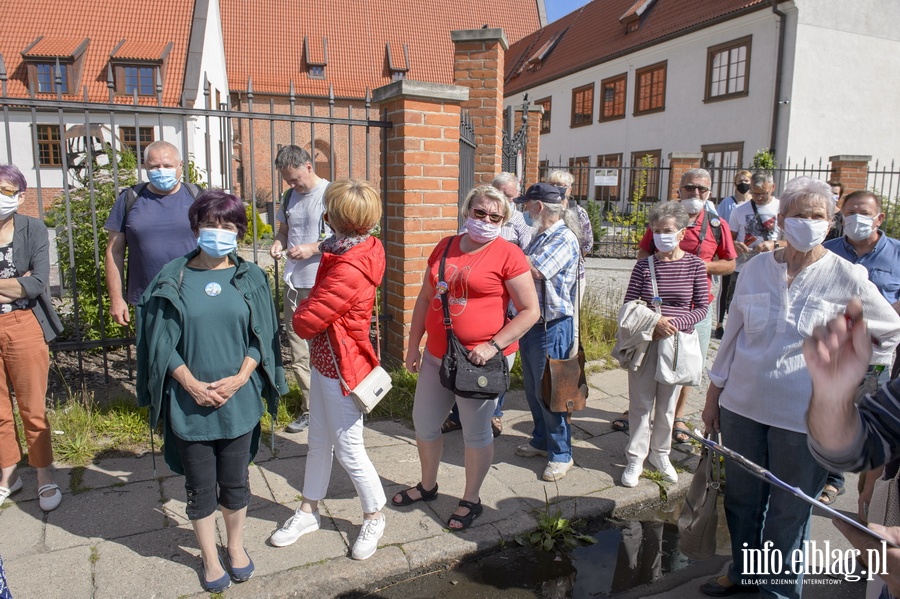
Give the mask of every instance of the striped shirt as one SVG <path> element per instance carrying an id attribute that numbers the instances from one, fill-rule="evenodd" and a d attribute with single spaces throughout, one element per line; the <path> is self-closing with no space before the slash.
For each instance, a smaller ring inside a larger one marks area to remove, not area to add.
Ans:
<path id="1" fill-rule="evenodd" d="M 648 260 L 653 258 L 659 295 L 663 301 L 660 312 L 671 320 L 680 332 L 691 333 L 695 325 L 706 317 L 709 303 L 707 292 L 707 278 L 705 264 L 699 257 L 686 253 L 681 259 L 670 261 L 656 260 L 655 256 L 638 260 L 633 270 L 623 303 L 640 299 L 652 306 L 654 296 Z"/>
<path id="2" fill-rule="evenodd" d="M 544 277 L 544 291 L 538 285 L 538 299 L 540 304 L 542 317 L 548 322 L 567 316 L 574 316 L 576 297 L 576 279 L 581 256 L 576 235 L 560 220 L 532 239 L 525 252 L 531 263 Z"/>

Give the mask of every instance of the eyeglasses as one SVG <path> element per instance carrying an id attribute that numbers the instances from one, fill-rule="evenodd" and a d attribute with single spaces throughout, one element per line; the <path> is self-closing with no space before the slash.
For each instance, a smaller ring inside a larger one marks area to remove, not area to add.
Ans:
<path id="1" fill-rule="evenodd" d="M 694 191 L 698 191 L 702 194 L 706 193 L 706 192 L 710 191 L 710 188 L 704 186 L 694 185 L 686 185 L 682 187 L 682 188 L 689 192 L 693 193 Z"/>
<path id="2" fill-rule="evenodd" d="M 20 192 L 18 189 L 14 190 L 8 189 L 0 189 L 0 194 L 1 194 L 6 197 L 12 198 L 19 194 Z"/>
<path id="3" fill-rule="evenodd" d="M 481 220 L 488 218 L 491 223 L 498 224 L 503 220 L 503 215 L 499 214 L 495 214 L 489 213 L 481 209 L 473 208 L 473 213 L 476 219 Z"/>

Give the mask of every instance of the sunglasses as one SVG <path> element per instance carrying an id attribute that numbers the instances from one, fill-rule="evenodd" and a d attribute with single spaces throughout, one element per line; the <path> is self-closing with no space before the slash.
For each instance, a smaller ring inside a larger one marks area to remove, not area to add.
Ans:
<path id="1" fill-rule="evenodd" d="M 696 185 L 686 185 L 682 188 L 689 192 L 699 191 L 702 194 L 707 192 L 710 190 L 708 187 Z"/>
<path id="2" fill-rule="evenodd" d="M 498 224 L 503 220 L 503 215 L 499 214 L 495 214 L 489 213 L 480 209 L 474 208 L 473 211 L 475 218 L 479 220 L 489 219 L 491 223 Z"/>
<path id="3" fill-rule="evenodd" d="M 0 194 L 4 195 L 3 196 L 11 198 L 14 197 L 20 193 L 19 190 L 1 189 L 0 190 Z"/>

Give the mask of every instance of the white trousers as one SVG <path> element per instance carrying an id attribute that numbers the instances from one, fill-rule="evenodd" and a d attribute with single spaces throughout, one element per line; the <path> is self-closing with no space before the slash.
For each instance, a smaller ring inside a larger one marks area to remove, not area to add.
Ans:
<path id="1" fill-rule="evenodd" d="M 324 376 L 313 367 L 311 375 L 308 439 L 309 452 L 307 456 L 303 490 L 304 498 L 315 502 L 324 499 L 327 493 L 334 456 L 338 460 L 350 477 L 359 496 L 363 513 L 379 512 L 387 501 L 380 478 L 365 449 L 363 437 L 363 415 L 351 398 L 342 394 L 339 381 Z"/>
<path id="2" fill-rule="evenodd" d="M 637 373 L 629 369 L 628 375 L 629 387 L 629 430 L 630 438 L 626 448 L 626 456 L 630 464 L 633 460 L 641 466 L 651 451 L 657 456 L 668 456 L 670 451 L 676 401 L 681 386 L 659 383 L 654 379 L 658 360 L 658 341 L 653 341 L 648 348 L 642 367 Z M 653 415 L 653 423 L 651 427 L 651 411 Z"/>

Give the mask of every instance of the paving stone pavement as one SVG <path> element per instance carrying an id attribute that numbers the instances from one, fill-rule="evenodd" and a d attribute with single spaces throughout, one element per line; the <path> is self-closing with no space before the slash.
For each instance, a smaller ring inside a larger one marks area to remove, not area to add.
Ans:
<path id="1" fill-rule="evenodd" d="M 609 424 L 627 405 L 627 375 L 622 369 L 591 373 L 589 406 L 573 418 L 574 468 L 557 484 L 542 482 L 543 459 L 516 457 L 514 448 L 527 440 L 532 424 L 522 390 L 508 393 L 503 434 L 496 439 L 494 463 L 482 488 L 483 514 L 466 533 L 450 533 L 444 524 L 461 496 L 464 484 L 462 434 L 445 434 L 444 460 L 439 471 L 440 496 L 436 501 L 403 508 L 386 507 L 387 529 L 374 556 L 363 562 L 350 560 L 349 551 L 359 531 L 362 513 L 349 477 L 335 460 L 328 498 L 321 502 L 322 528 L 286 548 L 274 548 L 265 541 L 299 504 L 306 453 L 306 433 L 277 436 L 275 454 L 264 447 L 249 470 L 253 495 L 245 531 L 245 545 L 258 568 L 251 581 L 231 587 L 224 595 L 238 598 L 333 597 L 349 591 L 373 588 L 377 581 L 402 579 L 496 546 L 534 529 L 547 496 L 567 516 L 596 517 L 633 512 L 660 500 L 660 488 L 645 478 L 632 490 L 617 483 L 624 466 L 625 433 L 612 431 Z M 0 510 L 0 550 L 15 599 L 103 599 L 201 597 L 199 552 L 186 514 L 183 478 L 172 473 L 158 456 L 156 477 L 148 454 L 140 457 L 104 459 L 83 469 L 57 464 L 56 478 L 65 496 L 58 510 L 45 515 L 37 505 L 34 469 L 25 466 L 20 471 L 26 487 Z M 366 423 L 366 447 L 381 477 L 388 497 L 420 480 L 413 428 L 403 421 L 382 420 Z M 692 471 L 697 460 L 692 454 L 674 451 L 673 462 Z M 672 496 L 685 492 L 691 476 L 687 471 L 669 491 Z M 702 400 L 695 392 L 688 411 L 697 423 Z M 217 522 L 220 539 L 225 540 L 221 518 Z"/>

